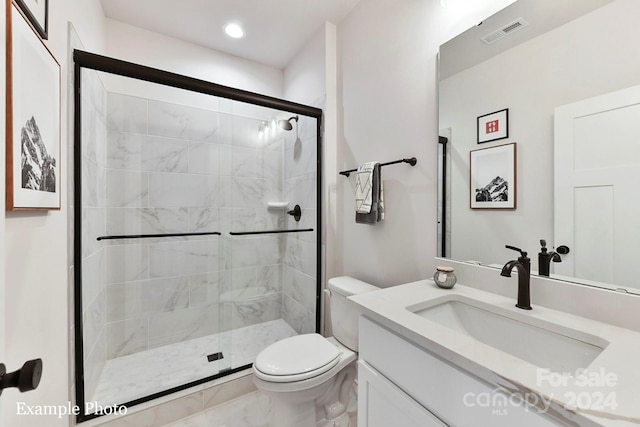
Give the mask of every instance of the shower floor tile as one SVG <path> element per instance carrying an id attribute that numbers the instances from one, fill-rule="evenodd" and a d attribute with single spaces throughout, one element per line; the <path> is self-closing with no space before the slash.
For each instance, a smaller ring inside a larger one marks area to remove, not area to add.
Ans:
<path id="1" fill-rule="evenodd" d="M 102 371 L 96 391 L 90 400 L 98 402 L 102 405 L 120 404 L 194 381 L 216 374 L 221 370 L 238 367 L 252 363 L 259 352 L 267 346 L 277 341 L 298 334 L 284 320 L 280 319 L 267 322 L 152 349 L 107 361 Z M 223 358 L 209 362 L 209 356 L 219 352 L 223 352 Z"/>

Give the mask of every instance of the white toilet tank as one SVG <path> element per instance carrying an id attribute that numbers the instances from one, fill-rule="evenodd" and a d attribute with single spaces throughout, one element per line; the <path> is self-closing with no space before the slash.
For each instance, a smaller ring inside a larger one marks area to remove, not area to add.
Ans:
<path id="1" fill-rule="evenodd" d="M 331 295 L 329 300 L 330 314 L 333 336 L 341 343 L 355 352 L 358 348 L 358 322 L 359 316 L 362 312 L 358 306 L 346 298 L 350 296 L 381 289 L 375 286 L 347 276 L 342 276 L 329 279 L 328 286 Z"/>

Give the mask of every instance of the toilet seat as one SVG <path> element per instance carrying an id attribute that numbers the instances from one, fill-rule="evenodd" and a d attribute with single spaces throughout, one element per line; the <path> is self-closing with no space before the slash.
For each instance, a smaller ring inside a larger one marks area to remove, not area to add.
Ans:
<path id="1" fill-rule="evenodd" d="M 264 349 L 256 358 L 254 365 L 255 375 L 260 379 L 271 382 L 292 382 L 301 381 L 321 375 L 337 365 L 340 359 L 340 351 L 333 343 L 317 333 L 299 335 L 281 340 Z"/>

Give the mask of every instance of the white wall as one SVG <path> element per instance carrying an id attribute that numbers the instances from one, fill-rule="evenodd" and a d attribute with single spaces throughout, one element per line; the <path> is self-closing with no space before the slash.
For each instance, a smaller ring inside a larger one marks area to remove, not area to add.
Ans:
<path id="1" fill-rule="evenodd" d="M 181 74 L 219 84 L 270 96 L 283 97 L 283 74 L 282 70 L 220 52 L 215 51 L 142 29 L 117 21 L 107 19 L 107 55 L 116 58 L 131 62 Z"/>
<path id="2" fill-rule="evenodd" d="M 446 10 L 435 0 L 367 0 L 359 3 L 339 25 L 340 66 L 339 93 L 341 120 L 339 124 L 338 170 L 357 168 L 360 163 L 373 160 L 384 162 L 415 156 L 419 160 L 415 167 L 404 164 L 382 168 L 385 194 L 386 217 L 382 223 L 372 226 L 354 223 L 354 176 L 338 181 L 337 234 L 341 237 L 335 251 L 338 261 L 337 271 L 382 286 L 388 286 L 431 276 L 436 252 L 436 218 L 437 96 L 436 57 L 439 45 L 512 1 L 499 0 L 480 2 L 468 0 L 449 0 Z"/>
<path id="3" fill-rule="evenodd" d="M 553 155 L 554 107 L 639 84 L 640 56 L 630 54 L 640 36 L 640 27 L 634 23 L 634 17 L 640 15 L 640 3 L 633 0 L 617 0 L 580 18 L 442 81 L 440 96 L 441 108 L 440 122 L 442 127 L 452 129 L 451 151 L 452 191 L 452 258 L 481 261 L 488 264 L 505 262 L 513 252 L 503 248 L 505 244 L 515 245 L 533 254 L 539 250 L 539 239 L 546 239 L 549 247 L 561 244 L 553 241 L 553 204 L 554 188 Z M 469 209 L 469 151 L 512 142 L 517 142 L 517 209 L 513 211 L 473 211 Z M 477 146 L 476 141 L 476 116 L 509 107 L 509 138 Z"/>
<path id="4" fill-rule="evenodd" d="M 301 103 L 309 105 L 319 98 L 324 96 L 326 90 L 325 63 L 326 50 L 325 27 L 323 26 L 316 33 L 302 48 L 284 69 L 284 98 L 290 101 Z"/>
<path id="5" fill-rule="evenodd" d="M 325 63 L 326 89 L 325 107 L 323 117 L 323 171 L 323 213 L 323 246 L 322 250 L 323 258 L 323 272 L 324 276 L 323 283 L 329 278 L 338 276 L 336 250 L 338 237 L 337 231 L 337 188 L 338 182 L 342 182 L 338 173 L 337 163 L 338 141 L 338 58 L 337 27 L 333 24 L 327 24 L 325 35 L 326 58 Z"/>
<path id="6" fill-rule="evenodd" d="M 6 356 L 4 361 L 11 370 L 19 368 L 26 360 L 41 357 L 44 365 L 42 379 L 38 389 L 29 393 L 22 394 L 10 389 L 2 395 L 6 424 L 10 426 L 67 426 L 70 419 L 41 416 L 20 416 L 16 414 L 16 402 L 23 401 L 30 405 L 66 405 L 69 398 L 68 362 L 69 358 L 67 342 L 70 338 L 68 331 L 67 232 L 68 178 L 66 161 L 68 151 L 67 140 L 67 75 L 70 71 L 67 66 L 68 21 L 74 23 L 87 48 L 100 52 L 104 50 L 104 24 L 99 0 L 77 1 L 64 0 L 49 3 L 49 39 L 45 43 L 61 65 L 61 109 L 62 113 L 61 134 L 61 210 L 45 212 L 7 212 L 5 221 L 6 245 L 5 271 L 6 289 L 6 310 L 2 312 L 6 322 Z"/>

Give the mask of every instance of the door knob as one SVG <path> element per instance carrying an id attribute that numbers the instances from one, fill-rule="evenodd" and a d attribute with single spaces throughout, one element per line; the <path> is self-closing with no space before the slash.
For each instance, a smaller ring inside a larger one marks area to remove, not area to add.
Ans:
<path id="1" fill-rule="evenodd" d="M 38 387 L 42 374 L 43 365 L 42 360 L 38 358 L 39 359 L 30 360 L 24 363 L 20 369 L 10 373 L 6 373 L 6 366 L 0 362 L 0 396 L 4 388 L 17 387 L 22 392 L 30 391 L 35 389 Z"/>

